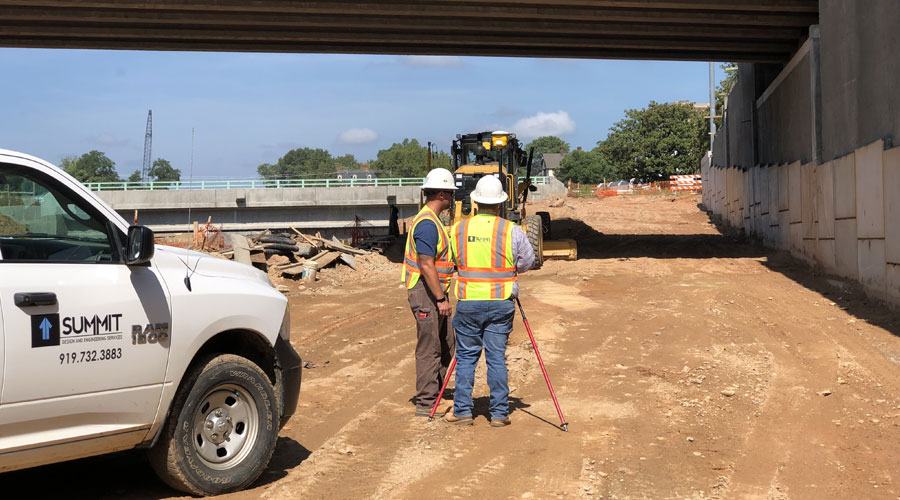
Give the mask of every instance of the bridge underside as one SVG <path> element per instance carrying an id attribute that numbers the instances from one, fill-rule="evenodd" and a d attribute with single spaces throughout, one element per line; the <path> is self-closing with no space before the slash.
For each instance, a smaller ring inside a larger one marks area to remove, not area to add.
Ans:
<path id="1" fill-rule="evenodd" d="M 495 56 L 785 62 L 806 38 L 809 26 L 818 23 L 819 0 L 526 0 L 522 1 L 438 0 L 411 2 L 403 0 L 359 1 L 227 0 L 112 0 L 104 1 L 0 0 L 0 46 L 13 47 L 167 50 Z"/>

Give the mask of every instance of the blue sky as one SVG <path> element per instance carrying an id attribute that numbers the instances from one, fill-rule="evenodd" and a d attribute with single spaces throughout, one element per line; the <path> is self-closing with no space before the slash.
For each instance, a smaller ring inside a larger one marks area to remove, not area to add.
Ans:
<path id="1" fill-rule="evenodd" d="M 361 161 L 376 158 L 377 152 L 406 137 L 437 143 L 445 152 L 455 134 L 504 128 L 527 140 L 539 135 L 557 134 L 575 147 L 592 148 L 627 109 L 645 107 L 650 100 L 708 102 L 708 63 L 682 62 L 463 57 L 222 53 L 0 49 L 4 78 L 0 79 L 0 147 L 25 152 L 56 163 L 65 156 L 76 156 L 94 149 L 105 152 L 115 163 L 123 178 L 141 167 L 147 111 L 153 109 L 153 158 L 165 158 L 189 176 L 194 128 L 193 178 L 253 178 L 259 163 L 274 162 L 292 147 L 323 147 L 335 155 L 352 153 Z M 724 77 L 718 63 L 716 81 Z"/>

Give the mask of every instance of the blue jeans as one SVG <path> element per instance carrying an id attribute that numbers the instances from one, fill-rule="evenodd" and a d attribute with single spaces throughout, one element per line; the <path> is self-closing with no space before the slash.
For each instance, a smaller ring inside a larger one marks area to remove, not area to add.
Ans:
<path id="1" fill-rule="evenodd" d="M 457 362 L 454 398 L 454 415 L 458 417 L 472 416 L 473 405 L 472 392 L 476 365 L 484 348 L 487 367 L 487 381 L 490 392 L 490 419 L 504 419 L 508 417 L 508 377 L 505 354 L 508 337 L 512 330 L 515 311 L 515 306 L 512 300 L 487 300 L 485 301 L 459 301 L 453 319 L 453 327 L 456 333 L 456 350 Z"/>

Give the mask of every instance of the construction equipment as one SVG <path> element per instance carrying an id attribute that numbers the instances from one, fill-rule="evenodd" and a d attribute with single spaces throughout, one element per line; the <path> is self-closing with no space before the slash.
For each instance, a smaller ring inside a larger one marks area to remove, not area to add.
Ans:
<path id="1" fill-rule="evenodd" d="M 540 267 L 545 259 L 554 258 L 573 260 L 577 258 L 576 241 L 569 239 L 549 241 L 551 222 L 549 212 L 527 213 L 526 204 L 529 192 L 538 190 L 531 180 L 531 168 L 534 150 L 526 154 L 515 134 L 503 131 L 458 134 L 451 146 L 452 166 L 457 189 L 454 195 L 454 202 L 447 214 L 441 214 L 442 220 L 448 226 L 477 214 L 477 205 L 471 201 L 471 194 L 480 178 L 486 175 L 493 175 L 499 178 L 510 198 L 501 205 L 500 216 L 522 226 L 526 233 L 535 253 L 535 268 Z M 524 179 L 520 179 L 520 169 L 524 170 Z"/>
<path id="2" fill-rule="evenodd" d="M 550 393 L 560 420 L 560 427 L 564 432 L 568 432 L 568 424 L 559 404 L 538 348 L 532 331 L 519 298 L 515 297 L 517 303 L 525 326 L 542 372 Z M 443 384 L 429 416 L 429 421 L 432 421 L 456 365 L 457 359 L 458 358 L 454 357 L 449 367 Z"/>
<path id="3" fill-rule="evenodd" d="M 152 136 L 152 110 L 149 110 L 147 120 L 146 130 L 145 134 L 144 151 L 141 175 L 141 182 L 145 182 L 149 181 L 149 174 L 151 167 Z"/>

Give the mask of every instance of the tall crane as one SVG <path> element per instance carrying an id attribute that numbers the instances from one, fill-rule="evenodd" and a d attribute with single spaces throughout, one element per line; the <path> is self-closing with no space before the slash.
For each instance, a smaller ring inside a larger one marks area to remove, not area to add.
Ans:
<path id="1" fill-rule="evenodd" d="M 148 110 L 148 114 L 145 137 L 143 162 L 141 178 L 143 182 L 147 182 L 151 165 L 152 134 L 152 110 Z"/>

